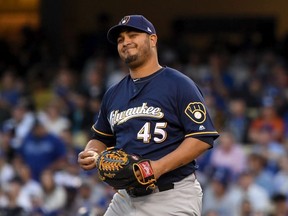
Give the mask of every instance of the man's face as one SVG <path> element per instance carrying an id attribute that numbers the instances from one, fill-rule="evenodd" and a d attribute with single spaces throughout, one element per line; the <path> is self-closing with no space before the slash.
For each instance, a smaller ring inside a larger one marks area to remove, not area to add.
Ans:
<path id="1" fill-rule="evenodd" d="M 119 34 L 117 41 L 118 47 L 117 45 L 119 55 L 122 60 L 131 68 L 135 68 L 145 63 L 149 58 L 151 54 L 151 49 L 150 36 L 147 34 L 142 32 L 132 31 L 124 31 Z"/>

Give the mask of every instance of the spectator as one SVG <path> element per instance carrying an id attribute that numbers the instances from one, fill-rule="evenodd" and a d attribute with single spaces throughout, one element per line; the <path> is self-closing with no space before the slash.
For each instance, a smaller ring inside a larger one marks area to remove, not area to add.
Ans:
<path id="1" fill-rule="evenodd" d="M 21 86 L 19 82 L 20 81 L 16 74 L 16 72 L 12 70 L 8 69 L 2 74 L 0 82 L 1 89 L 0 87 L 0 104 L 1 104 L 6 108 L 9 110 L 10 109 L 17 104 L 21 97 L 23 96 L 24 92 L 22 92 Z"/>
<path id="2" fill-rule="evenodd" d="M 225 128 L 229 128 L 229 130 L 233 133 L 236 142 L 241 143 L 247 144 L 248 140 L 247 141 L 248 129 L 250 123 L 250 119 L 248 117 L 246 113 L 246 101 L 241 98 L 237 98 L 233 99 L 233 98 L 227 103 L 229 103 L 228 110 L 228 116 L 226 117 Z"/>
<path id="3" fill-rule="evenodd" d="M 78 191 L 76 198 L 73 204 L 73 208 L 70 214 L 69 215 L 73 216 L 92 215 L 99 216 L 104 214 L 104 210 L 98 207 L 97 204 L 93 198 L 93 186 L 92 182 L 87 181 L 84 180 Z"/>
<path id="4" fill-rule="evenodd" d="M 91 125 L 93 125 L 93 119 L 94 115 L 90 109 L 89 108 L 89 95 L 84 89 L 80 88 L 72 92 L 70 97 L 71 103 L 71 109 L 69 113 L 68 112 L 68 117 L 71 123 L 71 129 L 74 134 L 80 133 L 91 130 Z"/>
<path id="5" fill-rule="evenodd" d="M 100 67 L 95 66 L 88 69 L 87 70 L 85 75 L 86 75 L 83 79 L 83 83 L 78 87 L 82 87 L 87 93 L 87 96 L 90 97 L 102 97 L 104 93 L 105 89 L 105 76 L 104 72 L 101 67 Z"/>
<path id="6" fill-rule="evenodd" d="M 285 155 L 281 156 L 279 160 L 279 170 L 275 175 L 273 179 L 273 188 L 275 189 L 275 193 L 282 194 L 288 197 L 288 157 L 286 153 Z"/>
<path id="7" fill-rule="evenodd" d="M 6 156 L 2 150 L 0 148 L 0 188 L 3 187 L 7 186 L 8 182 L 15 176 L 15 171 L 10 163 L 7 162 Z"/>
<path id="8" fill-rule="evenodd" d="M 287 199 L 285 195 L 280 193 L 281 194 L 276 193 L 272 198 L 272 202 L 273 206 L 271 213 L 270 212 L 269 216 L 284 216 L 288 215 L 288 208 Z"/>
<path id="9" fill-rule="evenodd" d="M 232 175 L 235 177 L 241 173 L 244 169 L 246 166 L 246 155 L 244 150 L 241 145 L 235 142 L 235 138 L 233 134 L 228 131 L 226 131 L 221 133 L 218 142 L 218 144 L 211 154 L 211 165 L 216 167 L 218 166 L 225 167 L 229 168 L 232 172 Z M 237 163 L 234 162 L 237 161 Z"/>
<path id="10" fill-rule="evenodd" d="M 107 209 L 114 194 L 115 194 L 115 190 L 104 183 L 98 178 L 98 175 L 95 175 L 91 178 L 93 186 L 92 195 L 94 201 L 97 207 L 98 211 L 103 212 Z"/>
<path id="11" fill-rule="evenodd" d="M 203 211 L 202 211 L 204 215 L 211 215 L 211 211 L 216 213 L 216 215 L 223 216 L 235 216 L 238 214 L 237 209 L 239 209 L 239 207 L 237 207 L 237 200 L 233 197 L 233 193 L 231 193 L 231 187 L 230 189 L 231 179 L 231 173 L 229 169 L 224 167 L 216 167 L 212 175 L 211 180 L 211 184 L 207 187 L 205 188 L 203 196 Z"/>
<path id="12" fill-rule="evenodd" d="M 55 136 L 59 136 L 61 133 L 63 131 L 70 128 L 71 124 L 70 120 L 64 115 L 61 104 L 61 100 L 55 100 L 57 99 L 50 101 L 45 110 L 40 110 L 38 114 L 38 117 L 41 122 L 48 132 L 57 135 Z"/>
<path id="13" fill-rule="evenodd" d="M 35 106 L 35 111 L 39 111 L 45 109 L 47 106 L 49 101 L 51 101 L 55 96 L 55 94 L 51 86 L 51 78 L 48 76 L 51 76 L 51 71 L 48 70 L 50 69 L 40 67 L 39 65 L 36 66 L 29 70 L 29 73 L 27 77 L 27 83 L 29 83 L 29 94 L 30 94 Z"/>
<path id="14" fill-rule="evenodd" d="M 242 172 L 238 179 L 238 184 L 234 185 L 233 192 L 233 197 L 238 200 L 239 205 L 241 209 L 238 209 L 239 212 L 243 211 L 245 206 L 243 206 L 245 203 L 252 206 L 251 207 L 252 215 L 266 215 L 270 211 L 271 205 L 269 195 L 266 190 L 256 184 L 252 173 L 248 171 L 244 171 L 246 172 Z"/>
<path id="15" fill-rule="evenodd" d="M 12 147 L 15 149 L 19 148 L 22 142 L 24 137 L 28 134 L 32 127 L 35 120 L 33 109 L 31 109 L 31 105 L 27 98 L 21 98 L 16 105 L 12 107 L 11 114 L 12 114 L 11 118 L 7 119 L 3 124 L 4 127 L 10 127 L 13 131 L 13 139 L 11 143 Z"/>
<path id="16" fill-rule="evenodd" d="M 28 196 L 32 203 L 32 210 L 33 208 L 33 204 L 32 200 L 38 198 L 36 199 L 41 199 L 43 196 L 43 191 L 41 186 L 39 182 L 35 181 L 32 177 L 30 168 L 26 165 L 22 163 L 18 168 L 18 170 L 16 170 L 19 178 L 20 178 L 22 182 L 22 186 L 21 191 Z"/>
<path id="17" fill-rule="evenodd" d="M 202 85 L 206 78 L 206 77 L 210 75 L 207 73 L 211 72 L 209 71 L 207 65 L 203 64 L 200 54 L 194 51 L 193 53 L 193 51 L 189 54 L 188 61 L 188 62 L 183 70 L 186 75 L 192 79 L 197 83 L 199 83 L 199 85 Z M 173 52 L 172 50 L 171 52 Z"/>
<path id="18" fill-rule="evenodd" d="M 40 180 L 40 176 L 43 170 L 50 168 L 54 170 L 62 169 L 63 163 L 65 159 L 66 153 L 65 145 L 62 140 L 58 137 L 48 132 L 40 121 L 36 121 L 31 131 L 25 138 L 18 152 L 23 161 L 30 167 L 32 174 L 32 178 L 38 181 Z"/>
<path id="19" fill-rule="evenodd" d="M 264 105 L 261 109 L 260 114 L 261 115 L 251 121 L 251 124 L 249 130 L 249 137 L 251 142 L 253 142 L 257 141 L 257 137 L 259 137 L 262 130 L 270 130 L 272 135 L 273 140 L 280 142 L 283 141 L 284 135 L 284 120 L 280 118 L 272 104 L 267 104 L 269 105 Z"/>
<path id="20" fill-rule="evenodd" d="M 247 162 L 248 160 L 247 166 L 249 170 L 254 176 L 254 183 L 260 186 L 265 190 L 266 190 L 269 195 L 269 198 L 273 194 L 275 189 L 273 186 L 273 173 L 268 169 L 267 168 L 267 162 L 266 158 L 262 155 L 258 153 L 249 153 Z"/>
<path id="21" fill-rule="evenodd" d="M 122 61 L 118 60 L 117 63 L 117 67 L 116 65 L 117 70 L 114 70 L 110 73 L 109 73 L 106 79 L 106 84 L 105 88 L 106 90 L 112 86 L 113 85 L 117 83 L 126 76 L 129 72 L 128 68 Z"/>
<path id="22" fill-rule="evenodd" d="M 206 92 L 204 89 L 205 98 L 205 101 L 207 105 L 207 109 L 211 115 L 211 117 L 214 121 L 215 128 L 218 128 L 220 131 L 224 129 L 226 116 L 226 109 L 223 109 L 223 107 L 221 105 L 217 104 L 217 100 L 215 95 L 210 92 L 209 94 L 210 89 Z"/>
<path id="23" fill-rule="evenodd" d="M 64 209 L 65 208 L 69 213 L 72 207 L 72 210 L 73 208 L 72 213 L 75 209 L 74 208 L 74 201 L 77 196 L 79 188 L 81 185 L 82 180 L 80 176 L 80 174 L 79 167 L 74 164 L 67 164 L 64 169 L 55 172 L 54 177 L 55 184 L 64 188 L 66 192 L 67 196 L 67 198 Z"/>
<path id="24" fill-rule="evenodd" d="M 250 118 L 256 118 L 258 115 L 259 109 L 261 108 L 262 104 L 263 91 L 263 87 L 264 83 L 260 80 L 260 78 L 254 75 L 251 75 L 251 79 L 246 81 L 246 84 L 243 89 L 247 89 L 248 90 L 244 92 L 243 91 L 241 95 L 244 99 L 246 103 L 247 109 L 247 116 Z"/>
<path id="25" fill-rule="evenodd" d="M 14 136 L 14 128 L 12 125 L 8 124 L 7 125 L 3 125 L 0 131 L 0 151 L 4 156 L 5 154 L 5 158 L 9 164 L 11 162 L 15 155 L 15 150 L 12 145 L 12 141 Z"/>
<path id="26" fill-rule="evenodd" d="M 45 216 L 56 216 L 61 215 L 62 210 L 63 211 L 66 204 L 67 199 L 67 195 L 66 191 L 64 187 L 56 184 L 54 178 L 54 172 L 50 169 L 45 169 L 41 174 L 40 180 L 42 187 L 44 191 L 43 202 L 41 206 L 38 207 L 41 209 Z"/>
<path id="27" fill-rule="evenodd" d="M 9 204 L 9 200 L 6 192 L 5 192 L 3 187 L 0 187 L 0 216 L 1 214 L 4 215 L 3 210 L 4 212 L 4 210 Z"/>
<path id="28" fill-rule="evenodd" d="M 68 164 L 77 165 L 78 168 L 78 166 L 77 162 L 78 158 L 78 154 L 80 153 L 83 143 L 76 142 L 79 141 L 75 139 L 74 135 L 71 130 L 72 129 L 68 129 L 63 131 L 62 131 L 60 135 L 61 140 L 65 141 L 64 142 L 66 151 L 65 164 L 70 165 Z"/>
<path id="29" fill-rule="evenodd" d="M 267 167 L 270 171 L 274 173 L 278 171 L 279 167 L 279 158 L 283 155 L 285 155 L 285 150 L 284 146 L 273 138 L 273 132 L 269 129 L 264 128 L 258 131 L 258 136 L 254 138 L 256 142 L 252 144 L 251 148 L 253 152 L 263 155 L 266 158 L 267 162 Z"/>
<path id="30" fill-rule="evenodd" d="M 284 116 L 287 111 L 288 106 L 287 101 L 288 103 L 288 98 L 285 92 L 288 87 L 288 72 L 287 67 L 283 61 L 280 61 L 276 63 L 272 69 L 271 74 L 272 76 L 270 80 L 269 78 L 269 84 L 266 88 L 266 92 L 267 96 L 271 97 L 274 103 L 277 112 L 280 116 Z"/>
<path id="31" fill-rule="evenodd" d="M 64 106 L 62 111 L 64 111 L 68 113 L 72 108 L 71 105 L 72 107 L 71 95 L 76 86 L 76 76 L 74 71 L 70 68 L 65 67 L 63 68 L 58 68 L 57 70 L 57 74 L 52 83 L 53 94 L 57 96 L 56 97 L 61 99 L 63 102 Z"/>
<path id="32" fill-rule="evenodd" d="M 88 108 L 90 113 L 91 111 L 92 119 L 95 123 L 96 121 L 100 110 L 101 102 L 102 98 L 100 97 L 93 98 L 95 97 L 91 98 L 90 98 L 88 102 Z"/>
<path id="33" fill-rule="evenodd" d="M 5 190 L 4 190 L 7 195 L 9 202 L 7 206 L 5 206 L 6 211 L 9 212 L 8 215 L 13 215 L 13 216 L 26 214 L 30 212 L 32 207 L 32 203 L 30 198 L 22 189 L 22 183 L 23 183 L 21 179 L 17 177 L 16 177 L 12 179 L 11 179 L 8 184 L 5 188 Z"/>
<path id="34" fill-rule="evenodd" d="M 55 182 L 58 185 L 60 185 L 68 189 L 77 189 L 81 184 L 81 180 L 79 172 L 80 172 L 78 166 L 77 166 L 74 164 L 66 164 L 65 169 L 60 170 L 55 172 L 54 176 Z"/>
<path id="35" fill-rule="evenodd" d="M 233 93 L 235 82 L 233 78 L 230 74 L 231 72 L 229 69 L 229 60 L 227 51 L 222 50 L 224 51 L 212 51 L 209 55 L 209 63 L 210 75 L 213 81 L 214 90 L 215 90 L 217 95 L 219 95 L 221 99 L 224 99 L 229 98 L 230 94 Z"/>
<path id="36" fill-rule="evenodd" d="M 240 210 L 240 215 L 238 216 L 250 216 L 255 215 L 255 216 L 258 214 L 254 214 L 253 211 L 250 201 L 246 199 L 244 199 L 243 201 L 242 199 Z M 259 214 L 259 216 L 263 215 L 264 214 Z"/>

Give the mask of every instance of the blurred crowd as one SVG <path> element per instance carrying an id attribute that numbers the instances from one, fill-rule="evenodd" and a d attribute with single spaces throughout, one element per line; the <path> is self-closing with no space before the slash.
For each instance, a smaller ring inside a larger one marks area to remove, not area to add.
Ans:
<path id="1" fill-rule="evenodd" d="M 11 43 L 7 40 L 0 38 L 0 216 L 82 216 L 86 215 L 101 216 L 107 207 L 115 191 L 98 180 L 96 171 L 82 171 L 77 163 L 77 156 L 89 139 L 91 128 L 97 117 L 102 97 L 105 90 L 128 74 L 127 68 L 119 59 L 116 53 L 116 48 L 106 44 L 103 34 L 94 34 L 79 40 L 74 53 L 54 53 L 43 32 L 26 27 L 21 30 L 22 39 L 17 43 Z M 161 64 L 173 67 L 192 78 L 202 90 L 210 114 L 220 135 L 213 149 L 208 151 L 198 159 L 199 168 L 196 174 L 203 187 L 204 194 L 203 205 L 203 216 L 288 216 L 288 72 L 284 41 L 275 42 L 272 46 L 260 46 L 246 40 L 236 48 L 222 42 L 212 42 L 208 50 L 197 50 L 186 40 L 162 42 L 160 37 L 158 49 Z"/>

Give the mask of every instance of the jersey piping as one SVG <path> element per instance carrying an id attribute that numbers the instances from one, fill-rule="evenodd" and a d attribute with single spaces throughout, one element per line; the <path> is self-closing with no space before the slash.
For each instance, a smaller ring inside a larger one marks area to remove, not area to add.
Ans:
<path id="1" fill-rule="evenodd" d="M 112 134 L 108 134 L 100 131 L 96 129 L 95 128 L 93 124 L 92 128 L 94 131 L 101 135 L 108 136 L 115 136 Z"/>
<path id="2" fill-rule="evenodd" d="M 191 133 L 184 136 L 187 137 L 196 135 L 209 134 L 217 134 L 218 136 L 218 132 L 214 131 L 215 132 L 211 131 L 212 132 L 207 131 L 205 132 L 199 132 Z"/>

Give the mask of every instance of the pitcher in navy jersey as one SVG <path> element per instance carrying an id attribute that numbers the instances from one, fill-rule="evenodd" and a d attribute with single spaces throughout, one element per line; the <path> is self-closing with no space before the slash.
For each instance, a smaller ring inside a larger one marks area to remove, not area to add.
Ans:
<path id="1" fill-rule="evenodd" d="M 196 158 L 214 145 L 214 141 L 218 136 L 207 110 L 204 99 L 198 87 L 191 79 L 175 69 L 160 65 L 157 52 L 157 35 L 153 24 L 141 15 L 131 15 L 125 17 L 108 31 L 107 37 L 110 42 L 117 45 L 119 56 L 128 65 L 130 73 L 117 84 L 111 87 L 105 94 L 103 98 L 100 112 L 97 121 L 92 127 L 94 135 L 80 154 L 78 160 L 81 167 L 86 170 L 95 169 L 95 160 L 90 151 L 100 152 L 109 147 L 115 146 L 122 149 L 130 154 L 137 154 L 152 160 L 151 164 L 157 181 L 157 187 L 153 193 L 145 196 L 137 197 L 130 196 L 124 189 L 115 194 L 111 203 L 105 214 L 107 216 L 143 216 L 150 215 L 154 216 L 183 215 L 201 215 L 202 199 L 202 189 L 195 175 L 197 167 Z"/>

